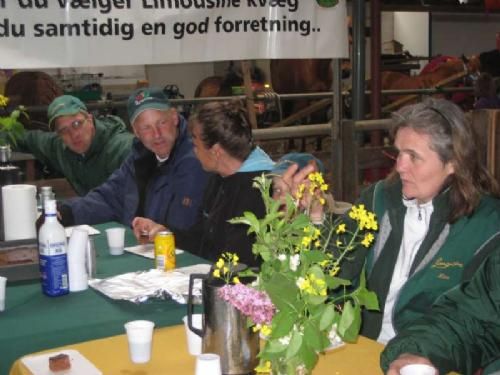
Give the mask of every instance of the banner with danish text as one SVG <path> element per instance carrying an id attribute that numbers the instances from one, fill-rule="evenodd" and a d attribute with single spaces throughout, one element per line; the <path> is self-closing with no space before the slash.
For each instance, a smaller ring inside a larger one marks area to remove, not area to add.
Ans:
<path id="1" fill-rule="evenodd" d="M 159 64 L 229 60 L 290 58 L 344 58 L 348 56 L 348 37 L 346 0 L 0 0 L 0 69 L 19 69 L 94 66 Z"/>

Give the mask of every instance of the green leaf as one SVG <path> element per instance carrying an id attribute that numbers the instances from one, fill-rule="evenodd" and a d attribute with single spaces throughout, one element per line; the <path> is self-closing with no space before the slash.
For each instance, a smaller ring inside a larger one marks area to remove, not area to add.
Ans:
<path id="1" fill-rule="evenodd" d="M 310 321 L 306 321 L 304 325 L 304 333 L 303 337 L 306 344 L 316 351 L 320 351 L 323 350 L 321 336 L 323 335 L 320 330 L 316 324 Z"/>
<path id="2" fill-rule="evenodd" d="M 318 263 L 326 259 L 327 259 L 327 255 L 323 252 L 318 250 L 310 250 L 312 251 L 305 252 L 304 251 L 303 256 L 306 260 L 308 262 L 311 264 L 316 263 Z"/>
<path id="3" fill-rule="evenodd" d="M 323 331 L 327 329 L 332 326 L 335 316 L 335 311 L 334 307 L 330 304 L 328 304 L 324 310 L 322 315 L 321 316 L 319 324 L 319 329 Z"/>
<path id="4" fill-rule="evenodd" d="M 301 362 L 305 365 L 307 369 L 312 370 L 315 366 L 318 360 L 318 355 L 316 351 L 311 348 L 307 345 L 302 345 L 302 346 L 299 352 L 299 356 L 301 360 Z"/>
<path id="5" fill-rule="evenodd" d="M 329 296 L 322 296 L 306 294 L 304 298 L 305 298 L 307 304 L 315 305 L 319 305 L 324 303 L 328 297 Z"/>
<path id="6" fill-rule="evenodd" d="M 281 311 L 273 317 L 272 324 L 272 329 L 271 338 L 275 339 L 287 336 L 291 332 L 298 317 L 298 316 L 295 312 L 291 311 L 285 312 Z"/>
<path id="7" fill-rule="evenodd" d="M 347 301 L 344 305 L 340 320 L 338 326 L 337 331 L 344 341 L 349 342 L 355 342 L 358 336 L 360 328 L 361 322 L 361 315 L 360 306 L 355 303 L 354 307 L 351 301 Z"/>
<path id="8" fill-rule="evenodd" d="M 370 291 L 365 288 L 359 288 L 353 293 L 352 297 L 356 300 L 359 305 L 363 306 L 369 310 L 373 310 L 378 311 L 380 310 L 379 304 L 377 296 L 374 292 Z"/>
<path id="9" fill-rule="evenodd" d="M 299 351 L 303 341 L 303 335 L 296 331 L 293 331 L 293 333 L 285 355 L 285 360 L 289 360 L 296 355 Z"/>
<path id="10" fill-rule="evenodd" d="M 270 276 L 269 282 L 266 282 L 264 288 L 273 303 L 279 311 L 289 310 L 294 311 L 299 311 L 301 303 L 298 299 L 299 294 L 299 290 L 293 279 L 288 278 L 283 274 L 276 273 Z"/>
<path id="11" fill-rule="evenodd" d="M 351 285 L 351 282 L 348 280 L 336 277 L 326 276 L 326 281 L 328 288 L 334 290 L 341 286 L 347 286 Z"/>
<path id="12" fill-rule="evenodd" d="M 288 346 L 282 343 L 278 340 L 270 340 L 266 343 L 265 350 L 268 353 L 280 353 L 284 352 L 287 348 Z"/>

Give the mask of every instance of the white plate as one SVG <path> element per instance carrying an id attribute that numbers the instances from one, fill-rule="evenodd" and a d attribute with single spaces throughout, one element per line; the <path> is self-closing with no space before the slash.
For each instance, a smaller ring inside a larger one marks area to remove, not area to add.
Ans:
<path id="1" fill-rule="evenodd" d="M 92 363 L 76 350 L 63 350 L 54 352 L 31 356 L 23 357 L 21 361 L 32 373 L 34 375 L 102 375 L 102 372 L 95 367 Z M 67 370 L 63 371 L 54 372 L 49 369 L 49 357 L 51 357 L 62 353 L 67 354 L 70 358 L 71 368 Z"/>

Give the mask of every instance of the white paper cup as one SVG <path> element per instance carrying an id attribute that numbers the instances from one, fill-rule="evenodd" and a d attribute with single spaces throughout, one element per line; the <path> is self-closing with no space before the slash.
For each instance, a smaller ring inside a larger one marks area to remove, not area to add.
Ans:
<path id="1" fill-rule="evenodd" d="M 0 276 L 0 311 L 4 311 L 5 309 L 5 300 L 6 288 L 6 284 L 7 278 L 5 277 Z"/>
<path id="2" fill-rule="evenodd" d="M 189 354 L 195 356 L 201 354 L 202 350 L 202 338 L 188 328 L 188 316 L 184 316 L 182 320 L 183 320 L 185 328 L 187 342 L 188 346 L 188 350 Z M 192 314 L 192 323 L 194 327 L 201 330 L 202 326 L 202 314 Z"/>
<path id="3" fill-rule="evenodd" d="M 106 230 L 107 238 L 109 250 L 111 255 L 119 255 L 123 254 L 124 250 L 125 228 L 111 228 Z"/>
<path id="4" fill-rule="evenodd" d="M 220 356 L 216 354 L 210 353 L 205 353 L 197 356 L 196 362 L 196 366 L 195 375 L 221 375 Z"/>
<path id="5" fill-rule="evenodd" d="M 150 360 L 151 356 L 152 338 L 153 334 L 154 322 L 145 320 L 137 320 L 128 322 L 124 325 L 127 336 L 130 358 L 133 363 L 146 363 Z"/>
<path id="6" fill-rule="evenodd" d="M 425 364 L 409 364 L 411 365 L 406 365 L 400 369 L 400 374 L 403 375 L 437 375 L 437 372 L 435 368 L 429 365 Z"/>

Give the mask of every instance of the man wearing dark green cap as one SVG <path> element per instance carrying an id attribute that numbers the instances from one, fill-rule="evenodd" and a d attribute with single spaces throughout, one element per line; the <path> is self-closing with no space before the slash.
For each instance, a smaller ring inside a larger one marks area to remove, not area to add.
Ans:
<path id="1" fill-rule="evenodd" d="M 37 130 L 25 132 L 24 137 L 18 141 L 17 150 L 31 153 L 44 164 L 65 176 L 78 195 L 84 195 L 92 189 L 105 181 L 113 171 L 119 167 L 130 151 L 134 135 L 129 132 L 121 119 L 115 116 L 107 116 L 95 117 L 89 113 L 84 103 L 76 97 L 68 95 L 64 95 L 56 98 L 48 107 L 49 128 L 53 132 L 46 132 Z"/>
<path id="2" fill-rule="evenodd" d="M 130 227 L 135 217 L 141 217 L 165 224 L 170 228 L 184 230 L 194 224 L 200 215 L 200 206 L 207 177 L 193 151 L 193 144 L 187 128 L 186 120 L 171 106 L 162 90 L 153 88 L 141 88 L 132 93 L 128 100 L 128 114 L 133 131 L 137 138 L 133 142 L 132 151 L 120 167 L 102 184 L 83 197 L 65 201 L 59 208 L 64 225 L 85 224 L 95 224 L 112 221 L 117 221 Z"/>

